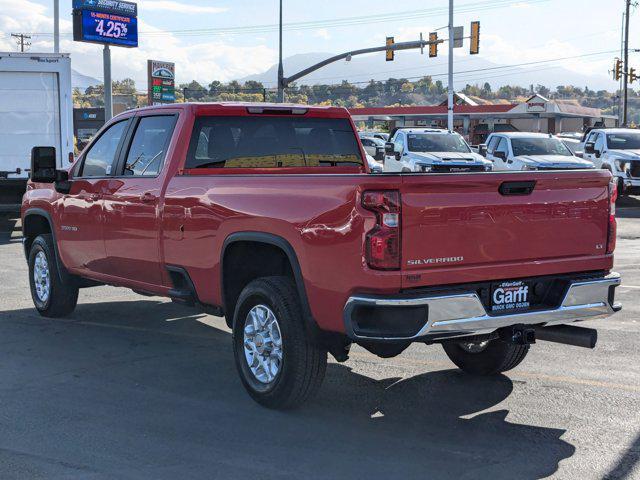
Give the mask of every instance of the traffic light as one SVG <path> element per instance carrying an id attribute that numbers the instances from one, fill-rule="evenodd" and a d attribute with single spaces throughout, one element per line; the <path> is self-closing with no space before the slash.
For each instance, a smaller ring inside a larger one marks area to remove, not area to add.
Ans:
<path id="1" fill-rule="evenodd" d="M 638 75 L 637 77 L 635 68 L 631 67 L 629 70 L 628 74 L 629 78 L 628 79 L 629 83 L 633 83 L 634 81 L 638 79 Z"/>
<path id="2" fill-rule="evenodd" d="M 471 24 L 470 47 L 470 54 L 479 54 L 480 36 L 480 21 L 472 21 Z"/>
<path id="3" fill-rule="evenodd" d="M 387 49 L 386 52 L 386 61 L 394 61 L 395 51 L 391 49 Z M 390 46 L 394 45 L 395 41 L 394 42 L 394 37 L 386 37 L 386 46 Z"/>
<path id="4" fill-rule="evenodd" d="M 438 41 L 438 36 L 437 32 L 433 32 L 429 34 L 429 42 L 435 42 L 429 44 L 429 57 L 434 58 L 432 57 L 437 57 L 438 53 L 438 46 L 437 39 Z"/>
<path id="5" fill-rule="evenodd" d="M 623 63 L 621 59 L 616 58 L 614 65 L 614 79 L 619 81 L 622 76 L 622 71 Z"/>

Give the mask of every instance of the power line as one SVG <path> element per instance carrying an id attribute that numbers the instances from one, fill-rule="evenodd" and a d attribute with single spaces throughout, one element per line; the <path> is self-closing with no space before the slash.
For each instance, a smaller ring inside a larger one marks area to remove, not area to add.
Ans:
<path id="1" fill-rule="evenodd" d="M 447 6 L 427 9 L 404 11 L 380 14 L 299 22 L 284 23 L 283 28 L 288 31 L 295 31 L 322 28 L 335 28 L 349 26 L 402 21 L 442 16 L 447 14 Z M 278 31 L 278 24 L 263 24 L 255 25 L 211 28 L 142 31 L 138 32 L 147 36 L 160 36 L 170 34 L 177 36 L 237 35 L 272 33 Z M 468 13 L 510 7 L 517 4 L 533 4 L 546 3 L 552 0 L 486 0 L 462 4 L 456 9 L 456 13 Z M 31 35 L 46 36 L 54 35 L 50 32 L 39 32 Z M 65 32 L 60 35 L 71 36 L 72 32 Z"/>
<path id="2" fill-rule="evenodd" d="M 552 62 L 603 55 L 610 55 L 614 51 L 608 50 L 610 51 L 594 52 L 577 55 L 561 57 L 536 61 L 505 65 L 457 71 L 455 75 L 509 69 L 517 68 L 527 66 L 539 65 Z M 425 74 L 416 76 L 402 77 L 402 79 L 407 80 L 419 79 L 426 77 L 442 77 L 448 75 L 448 73 L 444 72 L 443 73 Z M 351 85 L 360 85 L 369 84 L 372 80 L 368 80 L 364 81 L 348 82 Z M 340 79 L 343 77 L 325 77 L 325 79 Z M 384 74 L 390 71 L 377 71 L 376 74 Z"/>
<path id="3" fill-rule="evenodd" d="M 29 41 L 32 37 L 30 35 L 24 34 L 17 34 L 11 33 L 11 37 L 17 39 L 17 43 L 19 48 L 22 53 L 31 46 L 31 42 Z"/>

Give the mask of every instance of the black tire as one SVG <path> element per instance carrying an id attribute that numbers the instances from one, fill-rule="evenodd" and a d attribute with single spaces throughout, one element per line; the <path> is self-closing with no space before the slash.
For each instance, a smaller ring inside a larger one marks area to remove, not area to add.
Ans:
<path id="1" fill-rule="evenodd" d="M 67 316 L 73 312 L 77 303 L 79 289 L 76 285 L 70 282 L 63 282 L 60 275 L 58 262 L 55 253 L 52 235 L 48 234 L 44 234 L 37 237 L 33 242 L 30 250 L 28 263 L 29 269 L 29 280 L 32 299 L 35 306 L 40 315 L 51 318 L 57 318 Z M 35 277 L 36 261 L 39 255 L 43 255 L 46 262 L 48 282 L 48 295 L 45 296 L 38 293 Z"/>
<path id="2" fill-rule="evenodd" d="M 624 180 L 620 177 L 618 177 L 617 180 L 617 198 L 621 198 L 622 196 L 626 196 L 626 189 L 624 184 Z"/>
<path id="3" fill-rule="evenodd" d="M 319 388 L 325 375 L 327 360 L 327 352 L 312 341 L 305 326 L 298 294 L 293 281 L 287 277 L 264 277 L 251 282 L 242 291 L 237 302 L 233 324 L 233 343 L 236 366 L 245 389 L 255 401 L 266 407 L 276 409 L 290 409 L 298 406 L 314 395 Z M 245 326 L 253 308 L 260 305 L 268 307 L 276 317 L 280 332 L 282 358 L 279 369 L 274 378 L 266 383 L 260 381 L 252 372 L 245 354 Z"/>
<path id="4" fill-rule="evenodd" d="M 447 355 L 456 366 L 467 373 L 475 375 L 493 375 L 510 370 L 514 368 L 523 361 L 529 350 L 529 345 L 521 345 L 505 342 L 500 339 L 489 340 L 484 348 L 477 351 L 464 347 L 465 342 L 447 342 L 443 343 L 443 347 Z"/>

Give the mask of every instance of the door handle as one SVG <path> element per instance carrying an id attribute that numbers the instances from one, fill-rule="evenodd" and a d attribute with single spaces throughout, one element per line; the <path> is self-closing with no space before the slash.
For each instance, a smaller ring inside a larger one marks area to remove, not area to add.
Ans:
<path id="1" fill-rule="evenodd" d="M 499 189 L 499 193 L 504 196 L 508 196 L 529 195 L 534 191 L 536 185 L 536 181 L 514 181 L 512 182 L 504 182 L 500 185 Z"/>
<path id="2" fill-rule="evenodd" d="M 156 200 L 157 197 L 150 192 L 145 192 L 145 193 L 141 195 L 140 200 L 144 203 L 150 203 Z"/>

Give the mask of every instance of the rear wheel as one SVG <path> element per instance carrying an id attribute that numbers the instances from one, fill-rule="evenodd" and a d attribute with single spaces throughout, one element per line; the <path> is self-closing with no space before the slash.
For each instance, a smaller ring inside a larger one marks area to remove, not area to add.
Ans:
<path id="1" fill-rule="evenodd" d="M 529 345 L 521 345 L 505 342 L 500 339 L 477 341 L 470 339 L 457 342 L 449 342 L 443 343 L 443 347 L 447 355 L 455 365 L 465 372 L 476 375 L 492 375 L 507 371 L 514 368 L 523 361 L 529 350 Z"/>
<path id="2" fill-rule="evenodd" d="M 233 340 L 236 365 L 244 387 L 255 401 L 269 408 L 284 409 L 294 408 L 304 402 L 318 390 L 324 377 L 327 361 L 327 352 L 311 341 L 305 327 L 297 291 L 291 279 L 284 277 L 265 277 L 253 281 L 243 289 L 238 300 L 233 325 Z"/>
<path id="3" fill-rule="evenodd" d="M 59 266 L 55 254 L 53 238 L 49 233 L 37 237 L 32 243 L 29 258 L 29 277 L 31 293 L 34 304 L 40 315 L 53 318 L 66 316 L 72 313 L 76 306 L 78 297 L 78 286 L 62 282 L 59 272 Z"/>

